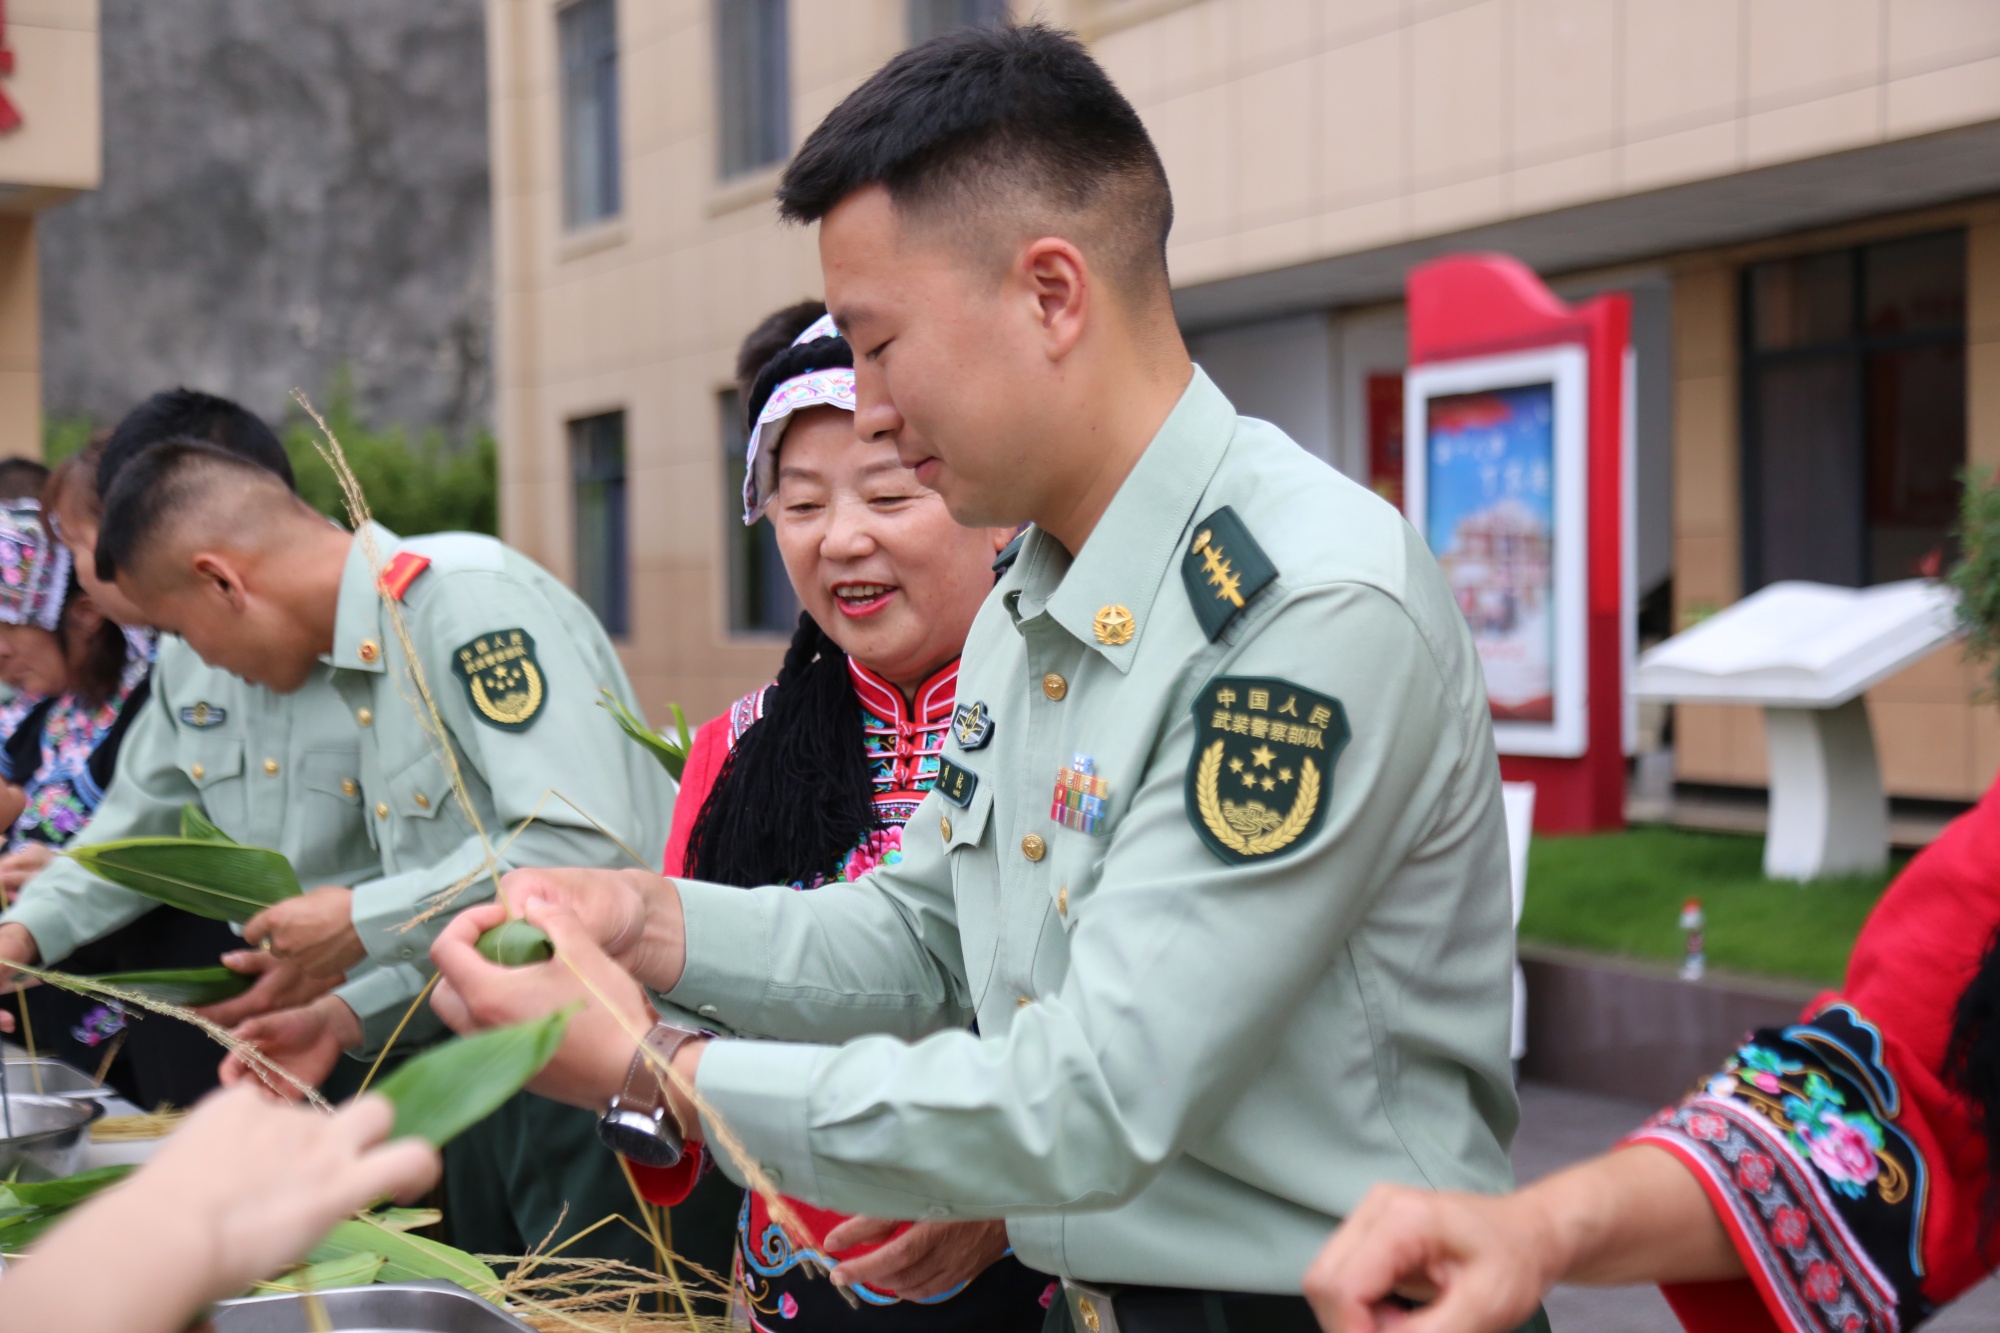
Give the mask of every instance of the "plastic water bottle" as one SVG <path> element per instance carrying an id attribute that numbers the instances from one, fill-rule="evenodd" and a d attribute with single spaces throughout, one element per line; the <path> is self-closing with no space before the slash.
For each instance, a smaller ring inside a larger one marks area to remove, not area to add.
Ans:
<path id="1" fill-rule="evenodd" d="M 1682 980 L 1700 980 L 1705 973 L 1705 947 L 1704 938 L 1705 916 L 1699 899 L 1691 898 L 1684 903 L 1679 916 L 1679 926 L 1685 936 L 1684 959 L 1679 973 Z"/>

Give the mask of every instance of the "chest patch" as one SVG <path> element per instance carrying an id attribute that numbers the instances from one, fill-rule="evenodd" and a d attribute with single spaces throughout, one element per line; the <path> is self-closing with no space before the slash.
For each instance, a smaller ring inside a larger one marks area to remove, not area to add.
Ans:
<path id="1" fill-rule="evenodd" d="M 1282 679 L 1223 676 L 1210 680 L 1193 703 L 1196 738 L 1185 789 L 1189 817 L 1201 839 L 1225 862 L 1246 862 L 1276 855 L 1309 838 L 1322 820 L 1335 764 L 1350 735 L 1342 703 Z"/>
<path id="2" fill-rule="evenodd" d="M 204 729 L 222 725 L 227 719 L 227 710 L 220 706 L 211 704 L 205 701 L 198 702 L 182 708 L 178 714 L 183 724 L 198 729 Z"/>
<path id="3" fill-rule="evenodd" d="M 465 689 L 475 714 L 484 722 L 500 730 L 522 731 L 531 726 L 542 710 L 546 696 L 545 680 L 536 659 L 534 640 L 526 631 L 516 628 L 492 632 L 460 646 L 453 654 L 454 673 Z"/>

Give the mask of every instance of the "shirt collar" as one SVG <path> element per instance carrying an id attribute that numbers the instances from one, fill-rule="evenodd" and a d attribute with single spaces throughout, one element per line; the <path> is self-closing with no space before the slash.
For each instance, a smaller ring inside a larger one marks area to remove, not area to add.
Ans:
<path id="1" fill-rule="evenodd" d="M 890 724 L 920 728 L 941 726 L 951 719 L 960 659 L 955 658 L 932 674 L 917 690 L 914 706 L 905 702 L 902 691 L 851 656 L 848 660 L 850 675 L 860 701 L 872 714 Z"/>
<path id="2" fill-rule="evenodd" d="M 371 520 L 352 542 L 340 581 L 332 651 L 321 659 L 337 668 L 380 673 L 385 670 L 386 660 L 382 602 L 368 548 L 372 537 L 375 559 L 385 565 L 401 547 L 401 540 L 392 532 Z"/>
<path id="3" fill-rule="evenodd" d="M 1021 587 L 1010 602 L 1017 625 L 1044 610 L 1076 639 L 1094 649 L 1121 672 L 1128 672 L 1148 627 L 1156 599 L 1172 573 L 1175 558 L 1235 429 L 1235 409 L 1198 365 L 1180 399 L 1120 487 L 1079 553 L 1072 559 L 1061 545 L 1038 528 L 1032 529 L 1020 555 Z M 1105 616 L 1113 633 L 1120 608 L 1132 618 L 1132 633 L 1123 643 L 1106 643 L 1097 631 L 1099 616 Z"/>

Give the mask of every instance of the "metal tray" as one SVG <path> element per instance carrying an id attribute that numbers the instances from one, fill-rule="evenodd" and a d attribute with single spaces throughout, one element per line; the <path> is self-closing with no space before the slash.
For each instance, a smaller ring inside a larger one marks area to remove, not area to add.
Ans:
<path id="1" fill-rule="evenodd" d="M 64 1062 L 50 1058 L 16 1058 L 9 1056 L 5 1061 L 6 1087 L 18 1094 L 33 1094 L 97 1100 L 116 1095 L 114 1090 L 104 1085 L 93 1082 L 88 1074 Z"/>
<path id="2" fill-rule="evenodd" d="M 88 1126 L 103 1114 L 103 1103 L 90 1099 L 16 1094 L 6 1099 L 15 1135 L 0 1138 L 0 1179 L 43 1181 L 70 1175 L 80 1169 L 88 1143 Z"/>
<path id="3" fill-rule="evenodd" d="M 315 1294 L 331 1328 L 339 1333 L 532 1333 L 530 1326 L 477 1296 L 447 1282 L 422 1281 L 335 1289 Z M 314 1323 L 304 1295 L 286 1294 L 220 1302 L 212 1312 L 212 1333 L 308 1333 L 329 1327 L 327 1323 Z"/>

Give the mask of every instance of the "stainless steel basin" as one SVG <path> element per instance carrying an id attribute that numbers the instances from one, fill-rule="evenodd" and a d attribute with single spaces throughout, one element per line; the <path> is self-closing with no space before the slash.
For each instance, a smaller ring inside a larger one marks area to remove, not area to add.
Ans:
<path id="1" fill-rule="evenodd" d="M 88 1074 L 62 1061 L 45 1057 L 32 1059 L 8 1057 L 5 1061 L 5 1086 L 15 1093 L 60 1096 L 78 1099 L 86 1098 L 96 1100 L 116 1095 L 113 1089 L 94 1082 Z"/>
<path id="2" fill-rule="evenodd" d="M 327 1321 L 315 1323 L 306 1296 L 294 1294 L 254 1297 L 218 1303 L 212 1314 L 213 1333 L 308 1333 L 329 1327 L 339 1333 L 532 1333 L 530 1326 L 490 1303 L 450 1283 L 426 1281 L 343 1288 L 313 1294 Z"/>
<path id="3" fill-rule="evenodd" d="M 103 1104 L 95 1100 L 52 1095 L 15 1094 L 5 1100 L 14 1135 L 0 1138 L 0 1180 L 44 1181 L 76 1173 L 80 1168 L 88 1143 L 88 1126 L 104 1112 Z"/>

